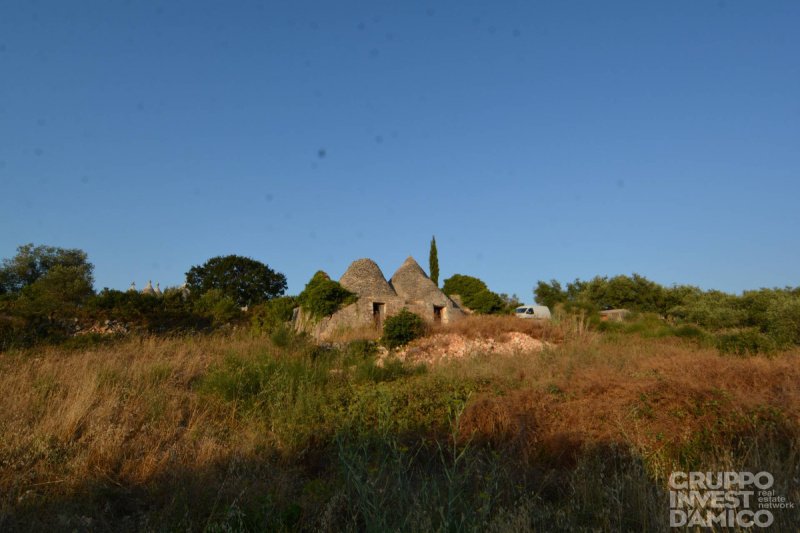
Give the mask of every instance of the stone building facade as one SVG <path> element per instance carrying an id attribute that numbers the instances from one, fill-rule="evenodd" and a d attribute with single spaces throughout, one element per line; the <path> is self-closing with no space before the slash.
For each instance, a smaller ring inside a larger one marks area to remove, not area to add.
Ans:
<path id="1" fill-rule="evenodd" d="M 349 330 L 357 330 L 368 336 L 380 336 L 383 322 L 387 317 L 395 315 L 405 308 L 431 323 L 446 323 L 458 320 L 466 315 L 462 309 L 438 288 L 413 258 L 409 256 L 388 282 L 376 263 L 370 259 L 361 259 L 354 261 L 340 279 L 339 283 L 348 290 L 358 295 L 358 301 L 341 309 L 329 317 L 316 321 L 311 320 L 302 310 L 296 315 L 295 325 L 298 329 L 307 331 L 320 340 L 329 340 L 345 333 Z"/>

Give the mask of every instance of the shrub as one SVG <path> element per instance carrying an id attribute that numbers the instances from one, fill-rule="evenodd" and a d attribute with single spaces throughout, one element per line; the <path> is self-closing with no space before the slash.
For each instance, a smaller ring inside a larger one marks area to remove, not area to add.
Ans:
<path id="1" fill-rule="evenodd" d="M 347 344 L 346 351 L 347 354 L 358 359 L 367 359 L 377 354 L 377 346 L 375 342 L 365 339 L 357 339 Z"/>
<path id="2" fill-rule="evenodd" d="M 747 318 L 747 313 L 741 309 L 737 297 L 717 291 L 710 291 L 697 295 L 693 295 L 681 305 L 676 306 L 669 310 L 669 315 L 681 321 L 696 324 L 704 328 L 715 330 L 742 327 Z"/>
<path id="3" fill-rule="evenodd" d="M 290 346 L 292 342 L 293 338 L 292 332 L 289 329 L 282 325 L 281 325 L 271 331 L 270 332 L 270 339 L 274 345 L 280 348 L 286 348 Z"/>
<path id="4" fill-rule="evenodd" d="M 201 296 L 199 300 L 195 303 L 196 310 L 202 314 L 211 318 L 215 325 L 227 323 L 240 316 L 240 310 L 235 301 L 231 298 L 227 296 L 219 289 L 211 289 Z"/>
<path id="5" fill-rule="evenodd" d="M 344 288 L 338 282 L 331 280 L 327 274 L 319 270 L 312 278 L 297 298 L 297 300 L 301 307 L 316 319 L 319 319 L 331 315 L 341 308 L 357 301 L 357 296 Z"/>
<path id="6" fill-rule="evenodd" d="M 716 336 L 716 343 L 717 347 L 721 352 L 726 353 L 740 355 L 749 355 L 774 351 L 777 346 L 773 339 L 753 328 L 747 328 L 736 331 L 721 333 Z"/>
<path id="7" fill-rule="evenodd" d="M 674 335 L 681 338 L 685 338 L 699 340 L 704 340 L 708 335 L 704 330 L 699 327 L 695 325 L 689 324 L 685 324 L 674 328 Z"/>
<path id="8" fill-rule="evenodd" d="M 251 326 L 253 331 L 257 333 L 271 333 L 283 326 L 292 319 L 293 312 L 297 305 L 297 298 L 288 296 L 274 299 L 251 308 Z"/>
<path id="9" fill-rule="evenodd" d="M 153 333 L 160 333 L 184 331 L 196 331 L 208 329 L 211 325 L 212 319 L 211 313 L 206 313 L 203 304 L 195 303 L 185 299 L 179 290 L 165 289 L 163 297 L 159 298 L 133 291 L 124 291 L 112 290 L 105 288 L 89 301 L 86 307 L 87 311 L 95 321 L 109 320 L 124 323 L 133 330 L 141 330 Z"/>
<path id="10" fill-rule="evenodd" d="M 424 335 L 426 330 L 426 326 L 424 320 L 419 316 L 403 308 L 401 312 L 394 316 L 387 318 L 384 323 L 382 341 L 388 348 L 392 349 L 406 344 L 411 341 Z"/>
<path id="11" fill-rule="evenodd" d="M 783 345 L 800 344 L 800 298 L 796 296 L 786 296 L 776 298 L 769 304 L 766 314 L 766 330 L 777 343 Z"/>

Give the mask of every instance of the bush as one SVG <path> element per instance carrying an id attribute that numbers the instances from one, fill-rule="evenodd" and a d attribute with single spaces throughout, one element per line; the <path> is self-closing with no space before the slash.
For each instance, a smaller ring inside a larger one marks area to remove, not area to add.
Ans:
<path id="1" fill-rule="evenodd" d="M 211 325 L 211 317 L 202 314 L 194 308 L 191 301 L 187 301 L 179 290 L 169 289 L 165 290 L 163 297 L 159 298 L 133 291 L 124 291 L 112 290 L 105 288 L 87 303 L 87 311 L 95 321 L 109 320 L 122 323 L 134 330 L 141 330 L 153 333 L 161 333 L 183 331 L 196 331 L 208 329 Z"/>
<path id="2" fill-rule="evenodd" d="M 241 312 L 238 306 L 234 300 L 226 295 L 220 289 L 211 289 L 201 296 L 199 300 L 195 303 L 195 309 L 200 313 L 211 318 L 216 326 L 218 325 L 230 322 L 239 316 Z"/>
<path id="3" fill-rule="evenodd" d="M 357 301 L 357 296 L 344 288 L 338 282 L 331 280 L 327 274 L 319 270 L 312 278 L 297 298 L 297 300 L 301 307 L 310 314 L 313 318 L 318 319 L 331 315 L 341 308 Z"/>
<path id="4" fill-rule="evenodd" d="M 770 335 L 778 344 L 787 346 L 793 344 L 800 344 L 800 298 L 796 296 L 792 296 L 784 295 L 783 297 L 775 298 L 770 304 L 766 313 L 766 321 L 765 328 Z"/>
<path id="5" fill-rule="evenodd" d="M 347 354 L 358 359 L 367 359 L 374 356 L 378 353 L 378 346 L 376 342 L 366 339 L 356 339 L 347 344 L 346 351 Z"/>
<path id="6" fill-rule="evenodd" d="M 406 344 L 411 341 L 424 335 L 426 330 L 426 325 L 423 319 L 419 316 L 403 308 L 401 312 L 394 316 L 387 318 L 384 323 L 382 341 L 388 348 L 392 349 Z"/>
<path id="7" fill-rule="evenodd" d="M 773 339 L 753 328 L 748 328 L 741 330 L 721 333 L 716 336 L 716 343 L 717 347 L 721 352 L 726 353 L 740 355 L 753 355 L 759 353 L 767 353 L 775 350 L 777 346 Z"/>
<path id="8" fill-rule="evenodd" d="M 280 328 L 292 320 L 293 311 L 298 306 L 296 297 L 287 296 L 274 299 L 251 308 L 251 326 L 253 331 L 257 333 L 271 333 Z"/>
<path id="9" fill-rule="evenodd" d="M 747 319 L 747 314 L 741 307 L 737 297 L 718 291 L 709 291 L 704 293 L 693 295 L 681 305 L 676 306 L 669 310 L 669 315 L 681 321 L 695 324 L 707 329 L 716 330 L 742 327 Z"/>
<path id="10" fill-rule="evenodd" d="M 685 324 L 674 328 L 674 335 L 681 338 L 693 339 L 697 340 L 702 341 L 706 339 L 708 335 L 703 329 L 695 325 L 689 324 Z"/>

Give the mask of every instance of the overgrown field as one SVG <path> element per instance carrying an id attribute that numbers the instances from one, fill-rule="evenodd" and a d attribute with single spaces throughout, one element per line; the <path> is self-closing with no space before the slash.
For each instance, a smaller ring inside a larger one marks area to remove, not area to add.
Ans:
<path id="1" fill-rule="evenodd" d="M 267 338 L 240 333 L 167 339 L 131 338 L 78 351 L 50 347 L 0 355 L 0 530 L 200 530 L 219 531 L 261 530 L 382 531 L 668 530 L 667 476 L 674 470 L 766 470 L 774 474 L 776 493 L 800 504 L 800 351 L 778 352 L 768 356 L 736 357 L 675 337 L 647 338 L 635 333 L 591 333 L 582 328 L 525 328 L 559 344 L 542 352 L 464 359 L 429 367 L 392 362 L 377 367 L 374 345 L 357 341 L 338 348 L 320 348 L 281 330 Z M 797 510 L 775 512 L 775 531 L 796 531 L 800 518 Z M 484 334 L 504 330 L 497 322 L 474 329 Z"/>

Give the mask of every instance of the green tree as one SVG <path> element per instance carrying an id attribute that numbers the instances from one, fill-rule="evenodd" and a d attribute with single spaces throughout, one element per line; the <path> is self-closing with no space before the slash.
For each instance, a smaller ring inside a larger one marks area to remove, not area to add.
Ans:
<path id="1" fill-rule="evenodd" d="M 478 278 L 460 274 L 456 274 L 444 281 L 443 292 L 448 295 L 452 295 L 456 294 L 460 296 L 462 302 L 470 309 L 478 313 L 485 314 L 501 313 L 505 307 L 505 303 L 500 296 L 490 291 L 485 283 Z"/>
<path id="2" fill-rule="evenodd" d="M 692 323 L 711 330 L 717 330 L 729 328 L 737 328 L 746 326 L 747 320 L 747 312 L 741 307 L 739 297 L 719 291 L 711 290 L 712 291 L 701 292 L 690 296 L 680 305 L 673 307 L 669 312 L 670 316 L 681 321 Z"/>
<path id="3" fill-rule="evenodd" d="M 298 296 L 297 301 L 303 309 L 310 313 L 314 318 L 320 318 L 331 315 L 339 309 L 357 300 L 357 296 L 344 288 L 338 282 L 331 280 L 329 276 L 323 271 L 318 271 L 307 284 L 304 289 Z"/>
<path id="4" fill-rule="evenodd" d="M 438 288 L 439 278 L 439 274 L 438 253 L 435 236 L 433 236 L 430 244 L 429 261 L 429 266 L 430 278 Z"/>
<path id="5" fill-rule="evenodd" d="M 567 295 L 562 288 L 561 284 L 557 280 L 553 279 L 549 283 L 539 280 L 534 290 L 534 294 L 535 300 L 538 304 L 546 306 L 553 310 L 557 304 L 565 302 L 567 299 Z"/>
<path id="6" fill-rule="evenodd" d="M 499 293 L 499 297 L 503 303 L 503 313 L 508 314 L 513 314 L 516 308 L 524 304 L 521 302 L 519 297 L 515 294 L 509 295 L 505 293 Z"/>
<path id="7" fill-rule="evenodd" d="M 193 266 L 186 274 L 186 282 L 192 294 L 198 297 L 213 289 L 219 289 L 223 295 L 231 299 L 239 306 L 254 305 L 284 294 L 287 284 L 285 275 L 272 270 L 265 264 L 250 258 L 234 255 L 213 257 L 200 266 Z"/>
<path id="8" fill-rule="evenodd" d="M 17 247 L 17 254 L 12 258 L 4 259 L 0 268 L 0 295 L 7 294 L 18 294 L 25 288 L 33 284 L 57 267 L 62 269 L 57 277 L 63 281 L 65 276 L 71 274 L 81 279 L 77 282 L 91 288 L 93 281 L 93 265 L 88 262 L 87 254 L 83 251 L 78 249 L 67 249 L 45 245 L 35 246 L 31 243 Z"/>
<path id="9" fill-rule="evenodd" d="M 676 289 L 671 292 L 660 285 L 635 273 L 631 276 L 619 275 L 612 278 L 597 276 L 588 281 L 576 280 L 568 284 L 565 291 L 556 279 L 549 282 L 539 281 L 534 290 L 536 301 L 551 308 L 558 304 L 564 304 L 567 309 L 578 308 L 589 310 L 598 310 L 614 308 L 623 308 L 636 311 L 666 314 L 669 307 L 678 304 L 680 295 L 686 291 Z"/>
<path id="10" fill-rule="evenodd" d="M 611 278 L 597 276 L 583 286 L 577 299 L 586 302 L 599 309 L 621 308 L 643 312 L 664 313 L 665 290 L 660 285 L 635 273 L 631 276 L 619 275 Z"/>
<path id="11" fill-rule="evenodd" d="M 85 252 L 80 250 L 28 244 L 19 247 L 17 253 L 13 258 L 5 259 L 0 267 L 0 312 L 0 350 L 13 346 L 28 346 L 41 341 L 59 341 L 70 337 L 75 320 L 83 316 L 85 305 L 93 295 L 93 267 L 88 261 Z"/>
<path id="12" fill-rule="evenodd" d="M 87 272 L 85 266 L 72 266 L 56 265 L 49 269 L 48 272 L 22 290 L 22 298 L 31 302 L 32 308 L 41 312 L 65 314 L 66 308 L 72 306 L 77 306 L 83 303 L 94 294 L 91 277 Z"/>

